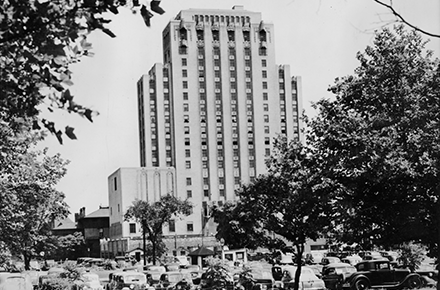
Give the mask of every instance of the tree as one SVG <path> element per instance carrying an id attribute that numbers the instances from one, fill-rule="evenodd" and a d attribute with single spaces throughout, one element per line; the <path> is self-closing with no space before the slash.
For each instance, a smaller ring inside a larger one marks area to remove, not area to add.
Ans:
<path id="1" fill-rule="evenodd" d="M 400 246 L 400 254 L 397 260 L 403 267 L 406 267 L 413 271 L 417 270 L 420 266 L 422 262 L 424 259 L 424 254 L 426 250 L 424 246 L 412 242 L 408 242 L 403 244 Z"/>
<path id="2" fill-rule="evenodd" d="M 53 246 L 53 250 L 47 255 L 57 260 L 64 260 L 66 259 L 71 260 L 75 260 L 81 252 L 86 252 L 86 248 L 85 239 L 81 232 L 75 232 L 75 233 L 63 236 L 58 237 L 54 237 Z"/>
<path id="3" fill-rule="evenodd" d="M 99 30 L 113 37 L 117 36 L 105 26 L 111 21 L 101 16 L 107 12 L 117 14 L 120 7 L 131 7 L 134 12 L 140 9 L 140 13 L 149 27 L 149 19 L 152 15 L 144 5 L 139 6 L 139 1 L 113 0 L 61 0 L 57 1 L 41 0 L 4 0 L 0 8 L 0 82 L 0 119 L 3 125 L 14 130 L 23 129 L 16 123 L 26 121 L 35 130 L 46 129 L 57 137 L 62 144 L 64 135 L 71 139 L 76 139 L 73 127 L 68 126 L 60 130 L 52 120 L 38 118 L 42 109 L 53 111 L 59 109 L 78 114 L 91 121 L 97 113 L 75 102 L 69 88 L 72 84 L 71 77 L 72 73 L 69 68 L 71 64 L 79 62 L 82 57 L 92 55 L 91 44 L 87 41 L 87 37 L 92 31 Z M 164 12 L 157 4 L 152 10 L 160 14 Z"/>
<path id="4" fill-rule="evenodd" d="M 267 161 L 268 169 L 268 174 L 257 177 L 255 181 L 247 185 L 243 185 L 237 192 L 238 199 L 235 206 L 227 206 L 225 212 L 220 208 L 214 208 L 213 212 L 214 219 L 218 224 L 217 239 L 223 238 L 227 245 L 231 244 L 238 245 L 241 239 L 242 245 L 254 248 L 261 246 L 273 249 L 277 248 L 283 250 L 288 248 L 290 242 L 295 249 L 298 268 L 295 277 L 295 289 L 299 288 L 299 279 L 301 271 L 302 257 L 307 239 L 315 240 L 325 234 L 325 228 L 329 225 L 332 218 L 332 211 L 331 196 L 320 194 L 323 188 L 330 188 L 334 186 L 321 177 L 320 160 L 314 153 L 312 149 L 296 141 L 288 142 L 285 137 L 281 136 L 275 140 L 273 153 Z M 247 240 L 253 241 L 250 245 Z"/>
<path id="5" fill-rule="evenodd" d="M 53 188 L 66 171 L 64 166 L 68 163 L 61 159 L 59 155 L 47 156 L 45 151 L 29 151 L 25 154 L 17 155 L 18 160 L 14 161 L 17 165 L 6 172 L 0 172 L 0 208 L 0 230 L 2 234 L 0 238 L 1 243 L 13 254 L 22 255 L 25 263 L 25 268 L 28 269 L 31 258 L 41 251 L 50 250 L 48 241 L 52 240 L 50 222 L 68 216 L 68 207 L 64 200 L 64 195 Z"/>
<path id="6" fill-rule="evenodd" d="M 162 241 L 162 230 L 163 226 L 167 225 L 172 218 L 181 215 L 187 216 L 191 214 L 192 210 L 192 204 L 186 200 L 183 201 L 172 195 L 168 194 L 169 195 L 162 196 L 159 201 L 151 203 L 147 201 L 136 199 L 133 203 L 127 210 L 124 216 L 125 221 L 134 220 L 140 224 L 143 237 L 143 250 L 146 254 L 146 239 L 151 242 L 152 248 L 152 256 L 153 264 L 156 264 L 157 245 Z M 146 264 L 146 258 L 144 254 L 144 264 Z"/>
<path id="7" fill-rule="evenodd" d="M 390 0 L 388 4 L 383 1 L 377 0 L 373 0 L 377 3 L 389 9 L 396 18 L 396 22 L 399 22 L 407 25 L 411 28 L 419 32 L 432 37 L 439 38 L 440 38 L 440 34 L 436 34 L 420 28 L 414 24 L 410 22 L 396 10 L 393 6 L 392 0 Z"/>
<path id="8" fill-rule="evenodd" d="M 416 241 L 429 246 L 431 252 L 439 250 L 440 186 L 440 86 L 440 61 L 432 58 L 432 53 L 424 49 L 426 43 L 417 31 L 406 31 L 401 25 L 392 29 L 386 28 L 376 33 L 373 45 L 357 55 L 360 64 L 353 75 L 337 79 L 335 84 L 328 89 L 336 95 L 334 100 L 322 99 L 315 106 L 319 114 L 308 123 L 308 141 L 326 161 L 323 167 L 327 178 L 340 185 L 339 193 L 331 192 L 339 207 L 339 214 L 335 223 L 334 231 L 335 237 L 349 243 L 356 242 L 366 247 L 377 245 L 388 247 L 410 241 Z"/>

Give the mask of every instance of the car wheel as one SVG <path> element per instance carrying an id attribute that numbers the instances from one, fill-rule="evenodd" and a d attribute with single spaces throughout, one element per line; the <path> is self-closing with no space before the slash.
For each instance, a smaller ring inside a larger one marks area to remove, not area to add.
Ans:
<path id="1" fill-rule="evenodd" d="M 354 290 L 364 290 L 368 289 L 370 285 L 369 286 L 369 282 L 365 279 L 361 279 L 357 280 L 354 284 Z"/>
<path id="2" fill-rule="evenodd" d="M 410 289 L 420 288 L 422 284 L 422 283 L 419 277 L 415 276 L 411 277 L 410 277 L 407 282 L 407 287 Z"/>

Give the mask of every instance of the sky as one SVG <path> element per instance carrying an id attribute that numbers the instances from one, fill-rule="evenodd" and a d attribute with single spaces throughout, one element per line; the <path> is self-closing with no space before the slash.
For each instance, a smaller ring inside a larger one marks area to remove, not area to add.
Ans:
<path id="1" fill-rule="evenodd" d="M 42 114 L 55 120 L 59 129 L 68 125 L 74 127 L 77 140 L 66 140 L 62 146 L 50 135 L 39 147 L 49 147 L 49 154 L 60 153 L 63 158 L 70 161 L 66 175 L 56 187 L 64 193 L 72 215 L 82 207 L 86 207 L 86 215 L 108 204 L 107 177 L 121 167 L 139 167 L 139 159 L 136 83 L 143 74 L 147 74 L 153 64 L 162 62 L 162 29 L 182 10 L 193 8 L 206 9 L 230 9 L 235 5 L 243 5 L 245 10 L 262 13 L 263 21 L 274 23 L 276 63 L 290 65 L 291 74 L 302 78 L 303 105 L 307 115 L 312 116 L 317 113 L 311 108 L 312 102 L 333 97 L 326 91 L 336 78 L 352 74 L 357 66 L 356 53 L 371 45 L 374 38 L 374 32 L 395 20 L 390 11 L 371 0 L 221 0 L 162 0 L 161 7 L 167 12 L 161 16 L 156 14 L 151 20 L 151 28 L 146 27 L 139 13 L 135 14 L 129 9 L 120 8 L 118 16 L 108 15 L 112 20 L 109 27 L 118 37 L 112 38 L 101 32 L 94 32 L 89 37 L 95 56 L 86 58 L 72 66 L 74 84 L 70 88 L 75 101 L 99 112 L 92 123 L 86 119 L 66 112 L 46 113 Z M 395 9 L 415 26 L 440 35 L 440 0 L 399 0 L 393 2 Z M 440 57 L 440 40 L 426 36 L 430 40 L 427 47 Z"/>

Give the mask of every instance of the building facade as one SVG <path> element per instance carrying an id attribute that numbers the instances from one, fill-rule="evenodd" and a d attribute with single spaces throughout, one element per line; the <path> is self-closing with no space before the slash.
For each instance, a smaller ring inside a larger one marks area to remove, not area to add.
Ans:
<path id="1" fill-rule="evenodd" d="M 189 199 L 195 207 L 192 215 L 183 221 L 177 220 L 164 230 L 164 234 L 169 236 L 176 235 L 198 234 L 202 237 L 211 237 L 215 232 L 215 226 L 209 218 L 209 208 L 215 204 L 221 205 L 227 201 L 236 199 L 235 191 L 241 184 L 252 182 L 257 176 L 266 172 L 265 159 L 271 152 L 273 139 L 280 133 L 291 139 L 301 140 L 302 123 L 299 117 L 302 110 L 300 77 L 291 77 L 290 65 L 277 65 L 275 61 L 274 24 L 264 22 L 260 13 L 248 11 L 241 6 L 235 6 L 229 10 L 209 10 L 191 9 L 181 11 L 163 30 L 163 63 L 157 63 L 137 82 L 138 102 L 140 163 L 141 168 L 174 168 L 175 195 L 182 199 Z"/>
<path id="2" fill-rule="evenodd" d="M 232 10 L 203 10 L 193 9 L 181 11 L 163 31 L 163 64 L 156 63 L 148 74 L 143 76 L 138 83 L 139 127 L 141 167 L 170 166 L 176 169 L 177 194 L 180 198 L 189 199 L 198 206 L 202 216 L 209 217 L 209 207 L 216 203 L 221 204 L 228 200 L 236 199 L 235 191 L 241 184 L 253 181 L 256 176 L 266 172 L 265 159 L 271 152 L 273 138 L 284 133 L 289 139 L 300 139 L 302 125 L 299 116 L 302 110 L 300 77 L 291 77 L 289 66 L 275 64 L 274 31 L 273 24 L 264 22 L 260 13 L 245 11 L 242 6 L 234 6 Z M 198 217 L 194 216 L 195 231 L 209 235 L 214 230 Z"/>

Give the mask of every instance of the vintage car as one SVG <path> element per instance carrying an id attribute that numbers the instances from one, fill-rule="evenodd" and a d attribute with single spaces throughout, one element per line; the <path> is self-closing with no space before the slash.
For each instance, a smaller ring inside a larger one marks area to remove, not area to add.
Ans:
<path id="1" fill-rule="evenodd" d="M 341 259 L 342 264 L 343 263 L 347 263 L 353 265 L 351 266 L 355 266 L 355 265 L 363 260 L 360 256 L 356 255 L 352 255 Z"/>
<path id="2" fill-rule="evenodd" d="M 325 265 L 322 270 L 322 278 L 326 286 L 326 288 L 331 290 L 342 289 L 342 284 L 349 276 L 357 271 L 355 267 L 350 264 L 346 263 L 330 263 L 332 264 Z"/>
<path id="3" fill-rule="evenodd" d="M 101 284 L 99 275 L 95 273 L 89 272 L 85 272 L 81 274 L 80 281 L 81 281 L 78 285 L 80 289 L 89 290 L 102 290 L 104 289 L 102 285 Z"/>
<path id="4" fill-rule="evenodd" d="M 0 289 L 3 290 L 32 290 L 33 288 L 32 282 L 28 276 L 21 273 L 15 273 L 4 272 L 0 273 Z"/>
<path id="5" fill-rule="evenodd" d="M 159 285 L 156 286 L 156 289 L 166 290 L 173 289 L 182 289 L 182 290 L 195 288 L 195 287 L 192 281 L 192 277 L 190 272 L 186 271 L 171 271 L 169 272 L 161 273 Z"/>
<path id="6" fill-rule="evenodd" d="M 326 289 L 324 281 L 316 276 L 314 272 L 311 268 L 302 265 L 301 270 L 299 285 L 299 290 L 320 290 Z M 287 266 L 283 268 L 283 276 L 281 280 L 284 289 L 294 289 L 294 283 L 295 275 L 297 268 L 296 266 Z"/>
<path id="7" fill-rule="evenodd" d="M 156 287 L 160 282 L 160 277 L 162 274 L 162 273 L 166 272 L 166 268 L 164 266 L 146 265 L 148 266 L 144 266 L 144 270 L 143 272 L 147 277 L 147 281 L 150 286 Z"/>
<path id="8" fill-rule="evenodd" d="M 326 256 L 321 259 L 321 263 L 320 264 L 322 265 L 326 265 L 332 263 L 337 263 L 341 262 L 340 258 L 332 256 Z"/>
<path id="9" fill-rule="evenodd" d="M 345 279 L 342 288 L 344 289 L 359 290 L 363 290 L 371 288 L 382 288 L 399 289 L 406 288 L 410 289 L 419 288 L 422 284 L 422 280 L 420 274 L 414 273 L 407 269 L 395 269 L 392 264 L 388 259 L 383 259 L 381 260 L 374 260 L 362 261 L 355 266 L 357 271 Z"/>
<path id="10" fill-rule="evenodd" d="M 107 286 L 108 290 L 142 290 L 152 288 L 148 286 L 146 275 L 142 273 L 133 271 L 124 271 L 122 272 L 116 272 L 111 275 L 111 280 Z"/>

